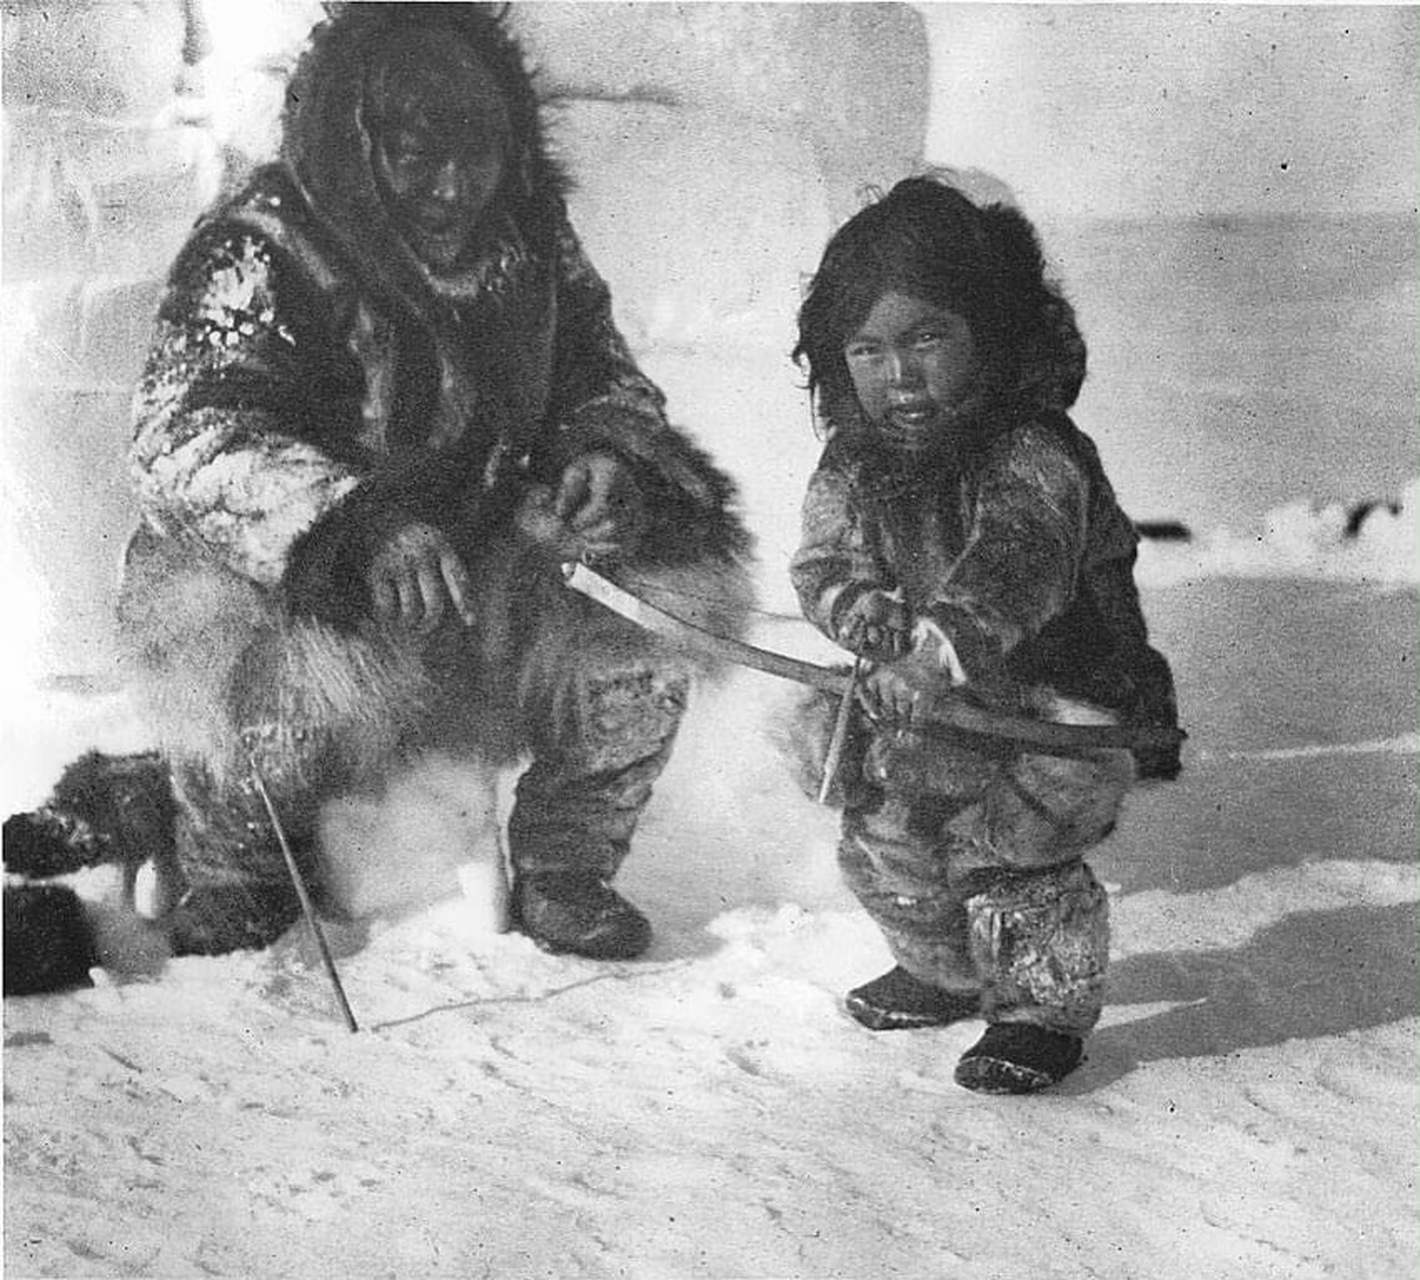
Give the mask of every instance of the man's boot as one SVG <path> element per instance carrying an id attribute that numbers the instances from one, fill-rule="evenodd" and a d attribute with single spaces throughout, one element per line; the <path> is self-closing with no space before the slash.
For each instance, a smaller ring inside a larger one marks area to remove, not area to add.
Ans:
<path id="1" fill-rule="evenodd" d="M 514 887 L 513 909 L 518 925 L 544 950 L 552 954 L 572 953 L 598 959 L 631 959 L 642 955 L 651 943 L 652 931 L 648 918 L 596 875 L 569 873 L 519 875 Z"/>

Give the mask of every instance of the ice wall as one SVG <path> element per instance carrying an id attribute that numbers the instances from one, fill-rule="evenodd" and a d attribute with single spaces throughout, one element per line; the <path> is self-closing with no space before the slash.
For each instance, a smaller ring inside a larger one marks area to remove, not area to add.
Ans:
<path id="1" fill-rule="evenodd" d="M 512 11 L 549 99 L 554 142 L 577 182 L 571 209 L 587 246 L 614 288 L 618 318 L 638 355 L 670 395 L 672 414 L 740 477 L 750 520 L 760 533 L 768 598 L 782 597 L 802 486 L 817 449 L 798 375 L 787 358 L 802 278 L 863 184 L 889 182 L 919 162 L 926 126 L 929 54 L 921 15 L 901 4 L 537 4 Z M 119 555 L 133 516 L 123 464 L 129 401 L 162 277 L 187 228 L 224 177 L 274 148 L 284 73 L 320 6 L 311 0 L 18 0 L 4 14 L 4 432 L 6 612 L 4 650 L 34 674 L 102 672 L 112 661 L 111 617 Z"/>
<path id="2" fill-rule="evenodd" d="M 670 396 L 672 416 L 704 442 L 739 479 L 751 525 L 759 536 L 765 601 L 772 606 L 793 609 L 785 568 L 797 539 L 799 502 L 818 450 L 799 373 L 790 361 L 801 289 L 833 228 L 857 208 L 865 185 L 890 183 L 921 163 L 930 93 L 926 25 L 912 6 L 853 4 L 544 4 L 521 9 L 519 22 L 555 103 L 554 133 L 578 183 L 571 210 L 593 257 L 612 283 L 619 319 L 641 360 Z"/>
<path id="3" fill-rule="evenodd" d="M 0 457 L 6 609 L 0 614 L 7 665 L 30 673 L 94 671 L 111 661 L 110 622 L 119 556 L 133 516 L 123 464 L 129 400 L 163 272 L 199 208 L 216 187 L 217 157 L 212 136 L 186 122 L 183 9 L 175 0 L 129 3 L 89 0 L 50 4 L 26 0 L 5 6 L 3 21 L 4 186 L 3 283 L 3 453 Z"/>

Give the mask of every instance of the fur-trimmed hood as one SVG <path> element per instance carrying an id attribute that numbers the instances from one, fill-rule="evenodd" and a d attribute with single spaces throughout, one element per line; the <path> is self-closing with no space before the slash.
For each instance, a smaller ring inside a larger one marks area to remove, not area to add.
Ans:
<path id="1" fill-rule="evenodd" d="M 509 282 L 500 277 L 522 272 L 530 261 L 545 265 L 554 252 L 557 229 L 564 215 L 565 175 L 549 153 L 539 100 L 522 52 L 502 21 L 503 5 L 364 2 L 329 6 L 332 15 L 314 29 L 287 88 L 281 157 L 321 222 L 347 250 L 371 285 L 402 302 L 428 323 L 437 311 L 429 279 L 408 247 L 398 238 L 376 187 L 372 165 L 372 140 L 365 118 L 370 83 L 381 50 L 393 31 L 424 27 L 466 44 L 492 72 L 504 98 L 514 138 L 498 212 L 504 229 L 499 244 L 471 269 L 477 277 L 469 285 L 484 296 L 503 292 Z"/>
<path id="2" fill-rule="evenodd" d="M 864 425 L 843 354 L 844 345 L 884 292 L 895 291 L 922 297 L 966 318 L 984 362 L 973 409 L 985 435 L 994 434 L 1014 421 L 1065 412 L 1074 404 L 1086 375 L 1087 351 L 1072 307 L 1050 275 L 1033 225 L 1019 210 L 1006 203 L 978 203 L 945 174 L 930 173 L 905 179 L 849 219 L 831 238 L 799 312 L 799 341 L 792 355 L 805 364 L 818 415 L 829 436 Z"/>

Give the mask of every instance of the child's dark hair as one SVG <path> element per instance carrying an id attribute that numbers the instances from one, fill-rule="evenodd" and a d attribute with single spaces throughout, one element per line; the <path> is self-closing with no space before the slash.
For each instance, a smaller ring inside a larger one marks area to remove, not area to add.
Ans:
<path id="1" fill-rule="evenodd" d="M 808 387 L 820 418 L 832 429 L 854 415 L 856 403 L 843 354 L 845 341 L 859 328 L 883 292 L 897 291 L 952 310 L 967 320 L 993 385 L 1012 402 L 1066 409 L 1074 402 L 1084 377 L 1086 352 L 1070 306 L 1046 275 L 1044 260 L 1033 226 L 1019 211 L 997 203 L 981 207 L 938 177 L 906 178 L 850 219 L 830 240 L 799 313 L 799 338 L 792 357 L 807 368 Z"/>

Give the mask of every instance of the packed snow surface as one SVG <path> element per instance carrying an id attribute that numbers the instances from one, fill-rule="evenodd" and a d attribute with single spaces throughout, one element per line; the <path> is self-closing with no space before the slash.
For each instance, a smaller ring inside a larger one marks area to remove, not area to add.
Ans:
<path id="1" fill-rule="evenodd" d="M 981 1026 L 873 1035 L 841 1012 L 841 992 L 888 966 L 882 939 L 837 883 L 834 815 L 795 790 L 763 740 L 762 721 L 784 689 L 748 672 L 702 695 L 620 883 L 655 919 L 658 940 L 644 961 L 611 965 L 545 955 L 519 934 L 493 934 L 457 886 L 432 906 L 330 936 L 360 1032 L 348 1034 L 302 927 L 267 952 L 172 962 L 160 977 L 5 1003 L 5 1272 L 14 1277 L 854 1277 L 1171 1280 L 1411 1277 L 1420 1261 L 1414 1154 L 1420 1139 L 1417 952 L 1415 594 L 1346 583 L 1217 578 L 1145 592 L 1156 641 L 1174 658 L 1190 737 L 1182 781 L 1141 791 L 1093 864 L 1113 895 L 1111 999 L 1083 1067 L 1056 1092 L 1025 1099 L 978 1097 L 953 1084 L 952 1068 Z M 80 745 L 132 745 L 138 733 L 120 700 L 50 693 L 6 750 L 36 786 Z"/>

